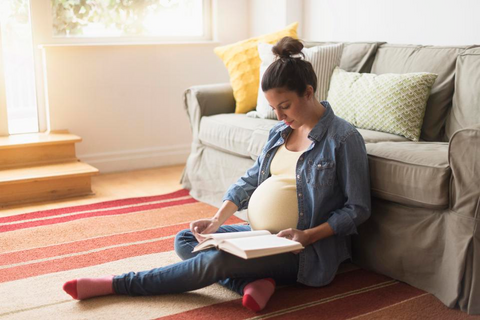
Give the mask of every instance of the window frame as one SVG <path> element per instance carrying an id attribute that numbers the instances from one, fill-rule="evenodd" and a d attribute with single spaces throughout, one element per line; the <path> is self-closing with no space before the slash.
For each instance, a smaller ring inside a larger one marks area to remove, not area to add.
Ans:
<path id="1" fill-rule="evenodd" d="M 213 25 L 212 0 L 201 0 L 203 3 L 203 36 L 135 36 L 103 37 L 65 37 L 53 35 L 53 19 L 51 5 L 51 0 L 29 0 L 32 20 L 32 26 L 34 37 L 34 43 L 38 45 L 101 45 L 126 45 L 176 43 L 190 43 L 213 41 Z"/>
<path id="2" fill-rule="evenodd" d="M 7 136 L 9 135 L 7 110 L 6 97 L 4 70 L 3 64 L 4 65 L 2 45 L 2 36 L 1 29 L 2 27 L 0 23 L 0 136 Z"/>

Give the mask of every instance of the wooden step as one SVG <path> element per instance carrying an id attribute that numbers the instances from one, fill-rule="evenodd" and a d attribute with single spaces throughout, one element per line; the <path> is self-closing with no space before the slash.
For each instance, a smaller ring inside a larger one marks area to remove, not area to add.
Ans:
<path id="1" fill-rule="evenodd" d="M 21 167 L 31 165 L 49 163 L 53 163 L 61 161 L 72 161 L 76 159 L 75 152 L 75 143 L 82 141 L 81 137 L 65 132 L 51 133 L 22 134 L 0 137 L 0 169 L 14 167 Z"/>
<path id="2" fill-rule="evenodd" d="M 60 144 L 81 142 L 82 138 L 76 135 L 68 133 L 66 130 L 62 132 L 38 133 L 22 134 L 18 134 L 6 136 L 0 136 L 0 150 L 6 149 L 17 148 L 21 148 L 33 146 L 46 145 L 51 145 Z"/>
<path id="3" fill-rule="evenodd" d="M 70 161 L 72 162 L 67 162 L 48 164 L 39 166 L 35 166 L 20 168 L 11 168 L 13 169 L 0 170 L 0 185 L 4 185 L 14 183 L 19 183 L 32 181 L 53 180 L 59 178 L 64 178 L 74 176 L 96 175 L 99 170 L 85 163 L 78 161 Z"/>
<path id="4" fill-rule="evenodd" d="M 85 195 L 92 193 L 91 186 L 91 176 L 98 173 L 98 169 L 79 161 L 71 161 L 69 162 L 27 167 L 23 168 L 15 168 L 0 170 L 0 206 L 10 205 L 17 203 L 33 202 Z"/>

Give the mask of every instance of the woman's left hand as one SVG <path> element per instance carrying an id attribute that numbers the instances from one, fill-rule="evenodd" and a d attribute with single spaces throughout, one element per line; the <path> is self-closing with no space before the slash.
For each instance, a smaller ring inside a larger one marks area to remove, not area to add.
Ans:
<path id="1" fill-rule="evenodd" d="M 305 247 L 310 244 L 309 243 L 309 237 L 307 233 L 305 231 L 292 228 L 291 228 L 280 231 L 277 235 L 277 236 L 282 237 L 284 237 L 291 240 L 299 242 Z M 293 252 L 293 253 L 298 254 L 302 250 L 298 250 Z"/>

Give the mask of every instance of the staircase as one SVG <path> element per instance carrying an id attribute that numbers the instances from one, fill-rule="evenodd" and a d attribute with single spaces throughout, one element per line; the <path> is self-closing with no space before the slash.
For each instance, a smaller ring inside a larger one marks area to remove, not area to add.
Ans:
<path id="1" fill-rule="evenodd" d="M 0 207 L 20 203 L 43 201 L 92 194 L 91 185 L 91 176 L 98 173 L 98 169 L 79 161 L 75 154 L 75 143 L 81 142 L 81 138 L 66 131 L 46 133 L 40 133 L 15 135 L 0 137 Z"/>

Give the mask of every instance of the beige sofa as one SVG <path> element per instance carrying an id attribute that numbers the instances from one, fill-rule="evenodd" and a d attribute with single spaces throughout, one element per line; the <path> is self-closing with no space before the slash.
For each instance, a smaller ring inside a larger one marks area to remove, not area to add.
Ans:
<path id="1" fill-rule="evenodd" d="M 372 200 L 372 214 L 370 219 L 359 228 L 359 234 L 352 238 L 353 261 L 363 267 L 405 282 L 431 293 L 449 307 L 457 307 L 470 314 L 480 314 L 480 46 L 440 46 L 396 45 L 381 43 L 346 43 L 340 67 L 348 71 L 382 73 L 434 72 L 438 75 L 427 104 L 420 142 L 411 142 L 401 136 L 359 129 L 366 143 L 371 174 Z M 277 121 L 247 117 L 243 114 L 234 114 L 235 103 L 229 83 L 191 87 L 185 93 L 185 105 L 191 124 L 193 136 L 192 148 L 181 182 L 196 199 L 218 206 L 227 188 L 251 166 L 260 153 L 269 130 Z M 307 46 L 319 45 L 310 41 Z"/>

